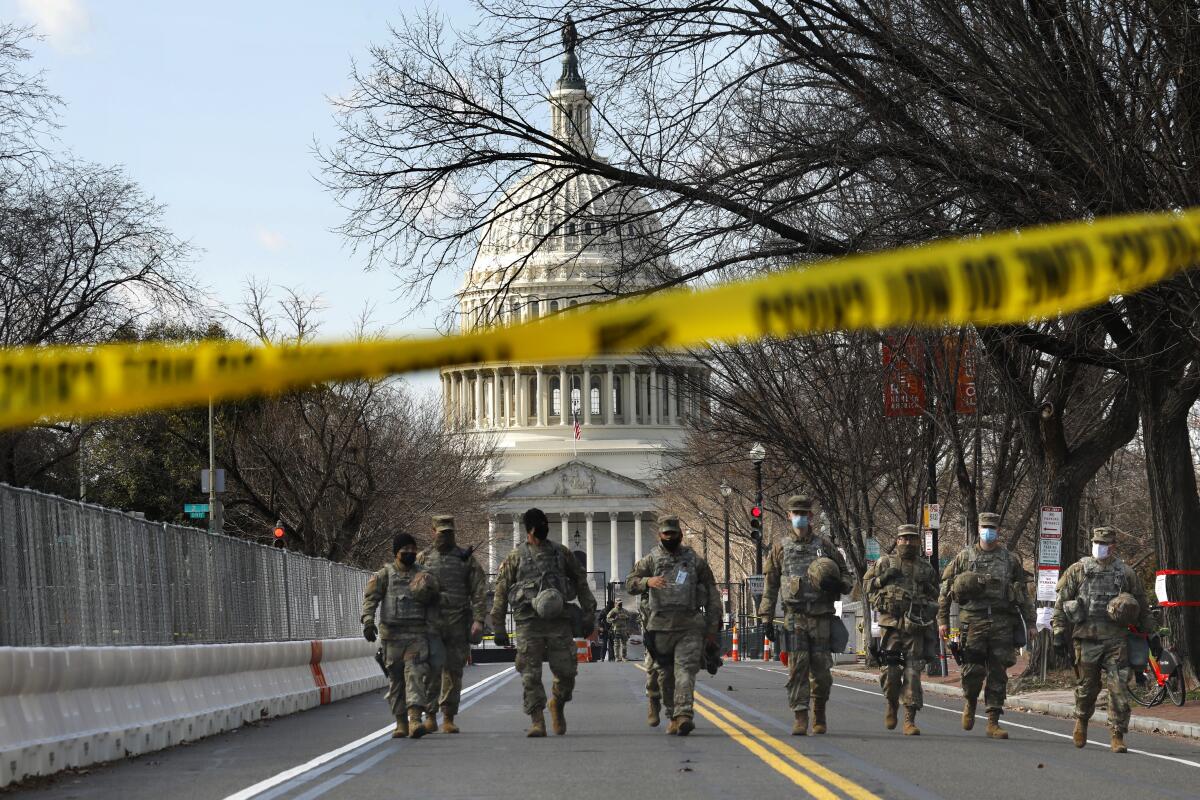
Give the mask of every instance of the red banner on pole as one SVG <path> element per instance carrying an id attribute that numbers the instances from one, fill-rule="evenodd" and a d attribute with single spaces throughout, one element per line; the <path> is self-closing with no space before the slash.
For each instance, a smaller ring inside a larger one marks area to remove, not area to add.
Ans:
<path id="1" fill-rule="evenodd" d="M 925 406 L 924 359 L 919 340 L 912 336 L 900 337 L 890 336 L 885 338 L 882 357 L 884 372 L 884 413 L 885 417 L 919 416 Z"/>

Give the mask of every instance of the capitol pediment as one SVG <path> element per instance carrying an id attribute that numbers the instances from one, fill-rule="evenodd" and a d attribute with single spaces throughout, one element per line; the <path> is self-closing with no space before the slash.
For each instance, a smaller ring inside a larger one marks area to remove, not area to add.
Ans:
<path id="1" fill-rule="evenodd" d="M 654 492 L 647 484 L 579 460 L 572 460 L 506 487 L 495 494 L 496 499 L 588 498 L 642 498 L 654 496 Z"/>

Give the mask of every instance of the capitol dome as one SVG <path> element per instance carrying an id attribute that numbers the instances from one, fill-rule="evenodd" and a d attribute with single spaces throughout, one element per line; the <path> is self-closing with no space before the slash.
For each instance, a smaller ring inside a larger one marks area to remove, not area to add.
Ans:
<path id="1" fill-rule="evenodd" d="M 652 522 L 660 509 L 656 483 L 669 457 L 683 448 L 685 421 L 708 412 L 696 387 L 709 379 L 705 365 L 682 355 L 667 362 L 649 355 L 626 355 L 549 364 L 500 362 L 442 369 L 446 422 L 497 441 L 500 456 L 489 510 L 488 565 L 492 573 L 505 553 L 525 538 L 519 516 L 532 505 L 543 509 L 551 518 L 554 537 L 572 549 L 591 574 L 595 590 L 622 579 L 657 538 Z M 549 166 L 516 182 L 494 209 L 475 260 L 457 297 L 463 330 L 489 325 L 510 324 L 568 311 L 573 306 L 659 284 L 675 276 L 654 211 L 636 190 L 620 187 L 602 177 Z M 560 77 L 550 95 L 552 134 L 561 142 L 593 153 L 592 102 L 573 51 L 568 47 Z"/>

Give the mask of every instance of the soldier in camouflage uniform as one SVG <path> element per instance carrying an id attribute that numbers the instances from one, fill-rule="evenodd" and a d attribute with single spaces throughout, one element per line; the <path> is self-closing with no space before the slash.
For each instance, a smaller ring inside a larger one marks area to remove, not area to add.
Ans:
<path id="1" fill-rule="evenodd" d="M 939 589 L 936 571 L 928 561 L 920 556 L 920 533 L 917 525 L 905 524 L 898 527 L 895 552 L 884 556 L 867 571 L 864 581 L 864 590 L 873 606 L 879 610 L 882 633 L 879 652 L 882 669 L 880 683 L 887 702 L 884 726 L 889 730 L 896 728 L 898 707 L 902 700 L 906 711 L 903 731 L 904 735 L 919 735 L 920 731 L 915 724 L 916 712 L 924 705 L 921 678 L 927 652 L 936 644 L 935 618 Z"/>
<path id="2" fill-rule="evenodd" d="M 618 599 L 615 606 L 608 614 L 606 618 L 611 631 L 614 651 L 614 661 L 627 661 L 627 646 L 629 638 L 630 625 L 633 615 L 623 609 L 623 601 Z"/>
<path id="3" fill-rule="evenodd" d="M 449 515 L 434 516 L 434 545 L 418 555 L 417 562 L 437 577 L 441 592 L 435 630 L 441 641 L 444 652 L 444 663 L 430 671 L 429 701 L 438 705 L 443 715 L 442 732 L 454 734 L 460 731 L 455 722 L 461 698 L 463 672 L 470 653 L 470 645 L 482 635 L 485 612 L 487 581 L 484 571 L 471 553 L 456 546 L 454 517 Z M 432 728 L 436 725 L 436 712 L 431 711 L 426 723 Z"/>
<path id="4" fill-rule="evenodd" d="M 682 545 L 682 531 L 677 517 L 665 517 L 659 521 L 659 545 L 635 564 L 626 581 L 626 591 L 635 595 L 649 594 L 649 620 L 643 634 L 647 649 L 652 652 L 663 696 L 672 698 L 673 715 L 667 734 L 686 736 L 694 729 L 693 710 L 695 676 L 702 664 L 705 643 L 714 641 L 720 627 L 720 604 L 714 576 L 707 562 L 691 548 Z"/>
<path id="5" fill-rule="evenodd" d="M 650 727 L 657 727 L 660 723 L 660 715 L 663 709 L 661 687 L 658 670 L 648 648 L 646 648 L 643 664 L 646 674 L 646 687 L 645 691 L 648 702 L 647 722 Z M 649 604 L 649 593 L 640 595 L 638 603 L 638 610 L 644 643 L 650 615 Z M 672 718 L 672 707 L 666 706 L 667 718 Z"/>
<path id="6" fill-rule="evenodd" d="M 515 666 L 522 676 L 524 710 L 532 722 L 527 737 L 546 737 L 545 710 L 548 706 L 542 681 L 542 662 L 547 662 L 554 677 L 549 707 L 555 735 L 566 733 L 564 707 L 572 698 L 577 670 L 574 635 L 588 636 L 594 628 L 596 617 L 596 601 L 589 588 L 586 575 L 571 552 L 564 546 L 549 540 L 549 520 L 543 511 L 533 507 L 524 514 L 523 523 L 527 533 L 526 541 L 505 557 L 498 571 L 491 617 L 497 645 L 507 646 L 509 639 L 505 626 L 507 611 L 511 606 L 516 624 L 517 650 Z M 571 600 L 577 597 L 581 614 L 580 631 L 573 631 Z"/>
<path id="7" fill-rule="evenodd" d="M 943 572 L 938 614 L 939 633 L 944 638 L 948 635 L 951 604 L 956 601 L 960 606 L 959 623 L 963 662 L 961 680 L 965 700 L 962 721 L 963 730 L 973 729 L 979 693 L 983 690 L 988 718 L 987 736 L 1006 740 L 1009 734 L 999 726 L 1007 691 L 1007 669 L 1016 663 L 1016 649 L 1025 643 L 1025 631 L 1034 627 L 1034 606 L 1028 591 L 1028 575 L 1018 558 L 998 542 L 999 514 L 986 512 L 979 514 L 979 540 L 956 555 Z"/>
<path id="8" fill-rule="evenodd" d="M 834 601 L 851 590 L 853 583 L 843 557 L 829 539 L 815 534 L 811 526 L 813 503 L 809 496 L 795 495 L 787 502 L 793 530 L 770 549 L 765 565 L 765 589 L 757 614 L 768 638 L 778 642 L 774 624 L 774 611 L 777 597 L 781 597 L 785 616 L 782 637 L 789 658 L 787 689 L 790 707 L 794 713 L 793 735 L 807 735 L 810 698 L 813 712 L 813 734 L 823 734 L 827 731 L 826 706 L 832 687 L 831 629 L 834 622 Z"/>
<path id="9" fill-rule="evenodd" d="M 1118 753 L 1127 752 L 1124 736 L 1128 729 L 1130 706 L 1127 685 L 1129 680 L 1128 625 L 1135 623 L 1141 632 L 1151 632 L 1153 624 L 1143 585 L 1132 569 L 1113 553 L 1116 537 L 1112 528 L 1096 528 L 1092 536 L 1092 553 L 1069 567 L 1059 580 L 1052 624 L 1054 648 L 1066 657 L 1068 628 L 1074 641 L 1077 682 L 1075 691 L 1076 717 L 1073 740 L 1077 748 L 1086 746 L 1087 729 L 1101 685 L 1101 672 L 1105 673 L 1109 694 L 1108 719 L 1111 733 L 1111 751 Z"/>
<path id="10" fill-rule="evenodd" d="M 416 563 L 417 548 L 415 539 L 409 534 L 399 533 L 393 539 L 394 561 L 372 575 L 367 584 L 361 614 L 364 638 L 370 643 L 381 637 L 385 671 L 389 679 L 387 698 L 396 723 L 392 738 L 419 738 L 429 731 L 422 723 L 421 715 L 429 709 L 428 689 L 430 650 L 429 638 L 438 603 L 439 589 L 437 578 Z M 377 608 L 379 612 L 378 628 L 375 619 Z"/>

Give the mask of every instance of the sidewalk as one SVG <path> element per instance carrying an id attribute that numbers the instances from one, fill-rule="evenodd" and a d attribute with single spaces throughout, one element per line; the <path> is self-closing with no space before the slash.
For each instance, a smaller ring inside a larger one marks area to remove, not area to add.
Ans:
<path id="1" fill-rule="evenodd" d="M 1129 730 L 1144 733 L 1170 734 L 1200 740 L 1200 703 L 1192 701 L 1181 708 L 1168 703 L 1148 709 L 1133 703 Z M 1005 707 L 1069 719 L 1074 718 L 1074 697 L 1071 689 L 1059 690 L 1044 690 L 1008 695 Z M 957 665 L 951 661 L 949 665 L 950 676 L 944 677 L 922 676 L 922 684 L 926 693 L 962 699 Z M 833 668 L 834 676 L 861 681 L 869 681 L 878 686 L 878 671 L 859 664 Z M 1107 707 L 1107 691 L 1102 691 L 1097 702 L 1097 710 L 1091 721 L 1093 725 L 1107 724 L 1107 714 L 1099 709 Z M 1024 670 L 1023 660 L 1009 670 L 1010 681 L 1014 681 Z"/>

